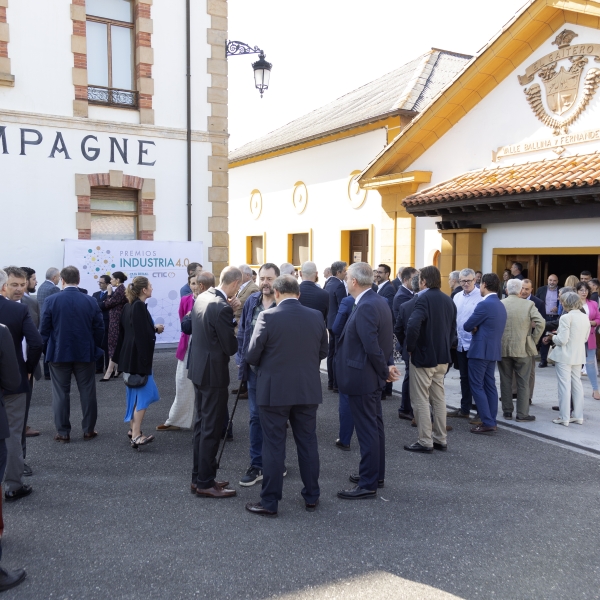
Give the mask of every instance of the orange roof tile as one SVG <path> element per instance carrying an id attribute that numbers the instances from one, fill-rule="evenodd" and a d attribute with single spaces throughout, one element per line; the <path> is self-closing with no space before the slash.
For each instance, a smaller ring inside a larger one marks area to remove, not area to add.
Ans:
<path id="1" fill-rule="evenodd" d="M 593 153 L 517 165 L 472 171 L 409 196 L 403 200 L 403 205 L 407 207 L 482 198 L 532 193 L 537 192 L 600 185 L 600 153 Z"/>

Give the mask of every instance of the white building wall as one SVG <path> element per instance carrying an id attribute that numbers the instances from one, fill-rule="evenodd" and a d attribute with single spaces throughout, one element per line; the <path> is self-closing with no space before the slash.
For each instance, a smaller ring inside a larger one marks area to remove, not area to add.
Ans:
<path id="1" fill-rule="evenodd" d="M 321 273 L 324 268 L 340 258 L 341 230 L 368 229 L 374 227 L 374 238 L 375 257 L 369 257 L 371 264 L 379 262 L 378 250 L 381 221 L 381 198 L 377 192 L 370 191 L 364 204 L 358 209 L 352 209 L 348 196 L 348 186 L 351 172 L 362 169 L 386 144 L 386 131 L 382 129 L 368 133 L 251 164 L 230 169 L 230 255 L 232 263 L 239 264 L 246 262 L 246 237 L 266 233 L 266 260 L 279 264 L 287 260 L 287 234 L 292 233 L 303 233 L 313 229 L 313 258 Z M 299 181 L 305 182 L 308 192 L 308 206 L 302 214 L 297 214 L 292 201 L 293 186 Z M 250 212 L 250 195 L 255 188 L 262 193 L 263 209 L 259 218 L 254 220 Z"/>

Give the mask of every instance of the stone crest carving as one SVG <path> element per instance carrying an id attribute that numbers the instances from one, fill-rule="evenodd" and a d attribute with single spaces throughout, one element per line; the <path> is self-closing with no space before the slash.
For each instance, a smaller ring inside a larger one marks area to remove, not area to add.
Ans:
<path id="1" fill-rule="evenodd" d="M 295 210 L 297 214 L 303 213 L 307 206 L 308 198 L 308 193 L 306 185 L 300 181 L 295 183 L 292 198 L 293 205 Z"/>
<path id="2" fill-rule="evenodd" d="M 250 212 L 252 216 L 255 220 L 259 218 L 261 214 L 262 210 L 262 196 L 260 190 L 255 189 L 251 192 L 250 201 Z"/>
<path id="3" fill-rule="evenodd" d="M 534 84 L 524 90 L 528 102 L 537 118 L 544 124 L 553 129 L 555 135 L 568 132 L 568 127 L 574 123 L 586 109 L 600 84 L 600 68 L 590 68 L 589 58 L 593 57 L 595 62 L 600 62 L 600 44 L 581 44 L 571 45 L 571 42 L 579 35 L 565 28 L 552 43 L 559 48 L 539 59 L 526 69 L 525 75 L 517 77 L 521 85 Z M 541 79 L 544 90 L 544 100 L 542 96 L 542 88 L 539 83 L 533 83 L 536 75 Z M 579 85 L 584 75 L 584 85 Z"/>

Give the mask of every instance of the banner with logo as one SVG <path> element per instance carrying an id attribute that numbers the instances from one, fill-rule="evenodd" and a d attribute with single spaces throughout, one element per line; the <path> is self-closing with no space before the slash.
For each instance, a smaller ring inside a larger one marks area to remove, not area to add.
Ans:
<path id="1" fill-rule="evenodd" d="M 146 276 L 150 281 L 153 288 L 152 297 L 146 301 L 155 324 L 163 324 L 165 329 L 162 334 L 157 336 L 157 344 L 179 342 L 181 332 L 178 312 L 180 300 L 180 288 L 187 283 L 187 266 L 194 261 L 204 265 L 203 242 L 168 242 L 113 240 L 65 240 L 64 266 L 73 265 L 79 269 L 81 276 L 80 287 L 85 288 L 90 295 L 99 290 L 98 279 L 102 275 L 120 271 L 126 274 L 128 278 L 126 285 L 136 276 Z"/>

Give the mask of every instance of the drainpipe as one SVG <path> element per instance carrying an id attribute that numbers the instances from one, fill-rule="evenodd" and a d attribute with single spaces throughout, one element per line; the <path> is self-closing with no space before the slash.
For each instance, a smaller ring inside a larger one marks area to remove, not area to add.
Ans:
<path id="1" fill-rule="evenodd" d="M 191 137 L 192 133 L 191 124 L 191 28 L 190 5 L 190 0 L 186 0 L 186 68 L 187 96 L 187 237 L 188 241 L 192 241 L 192 163 L 191 154 L 192 150 Z"/>

